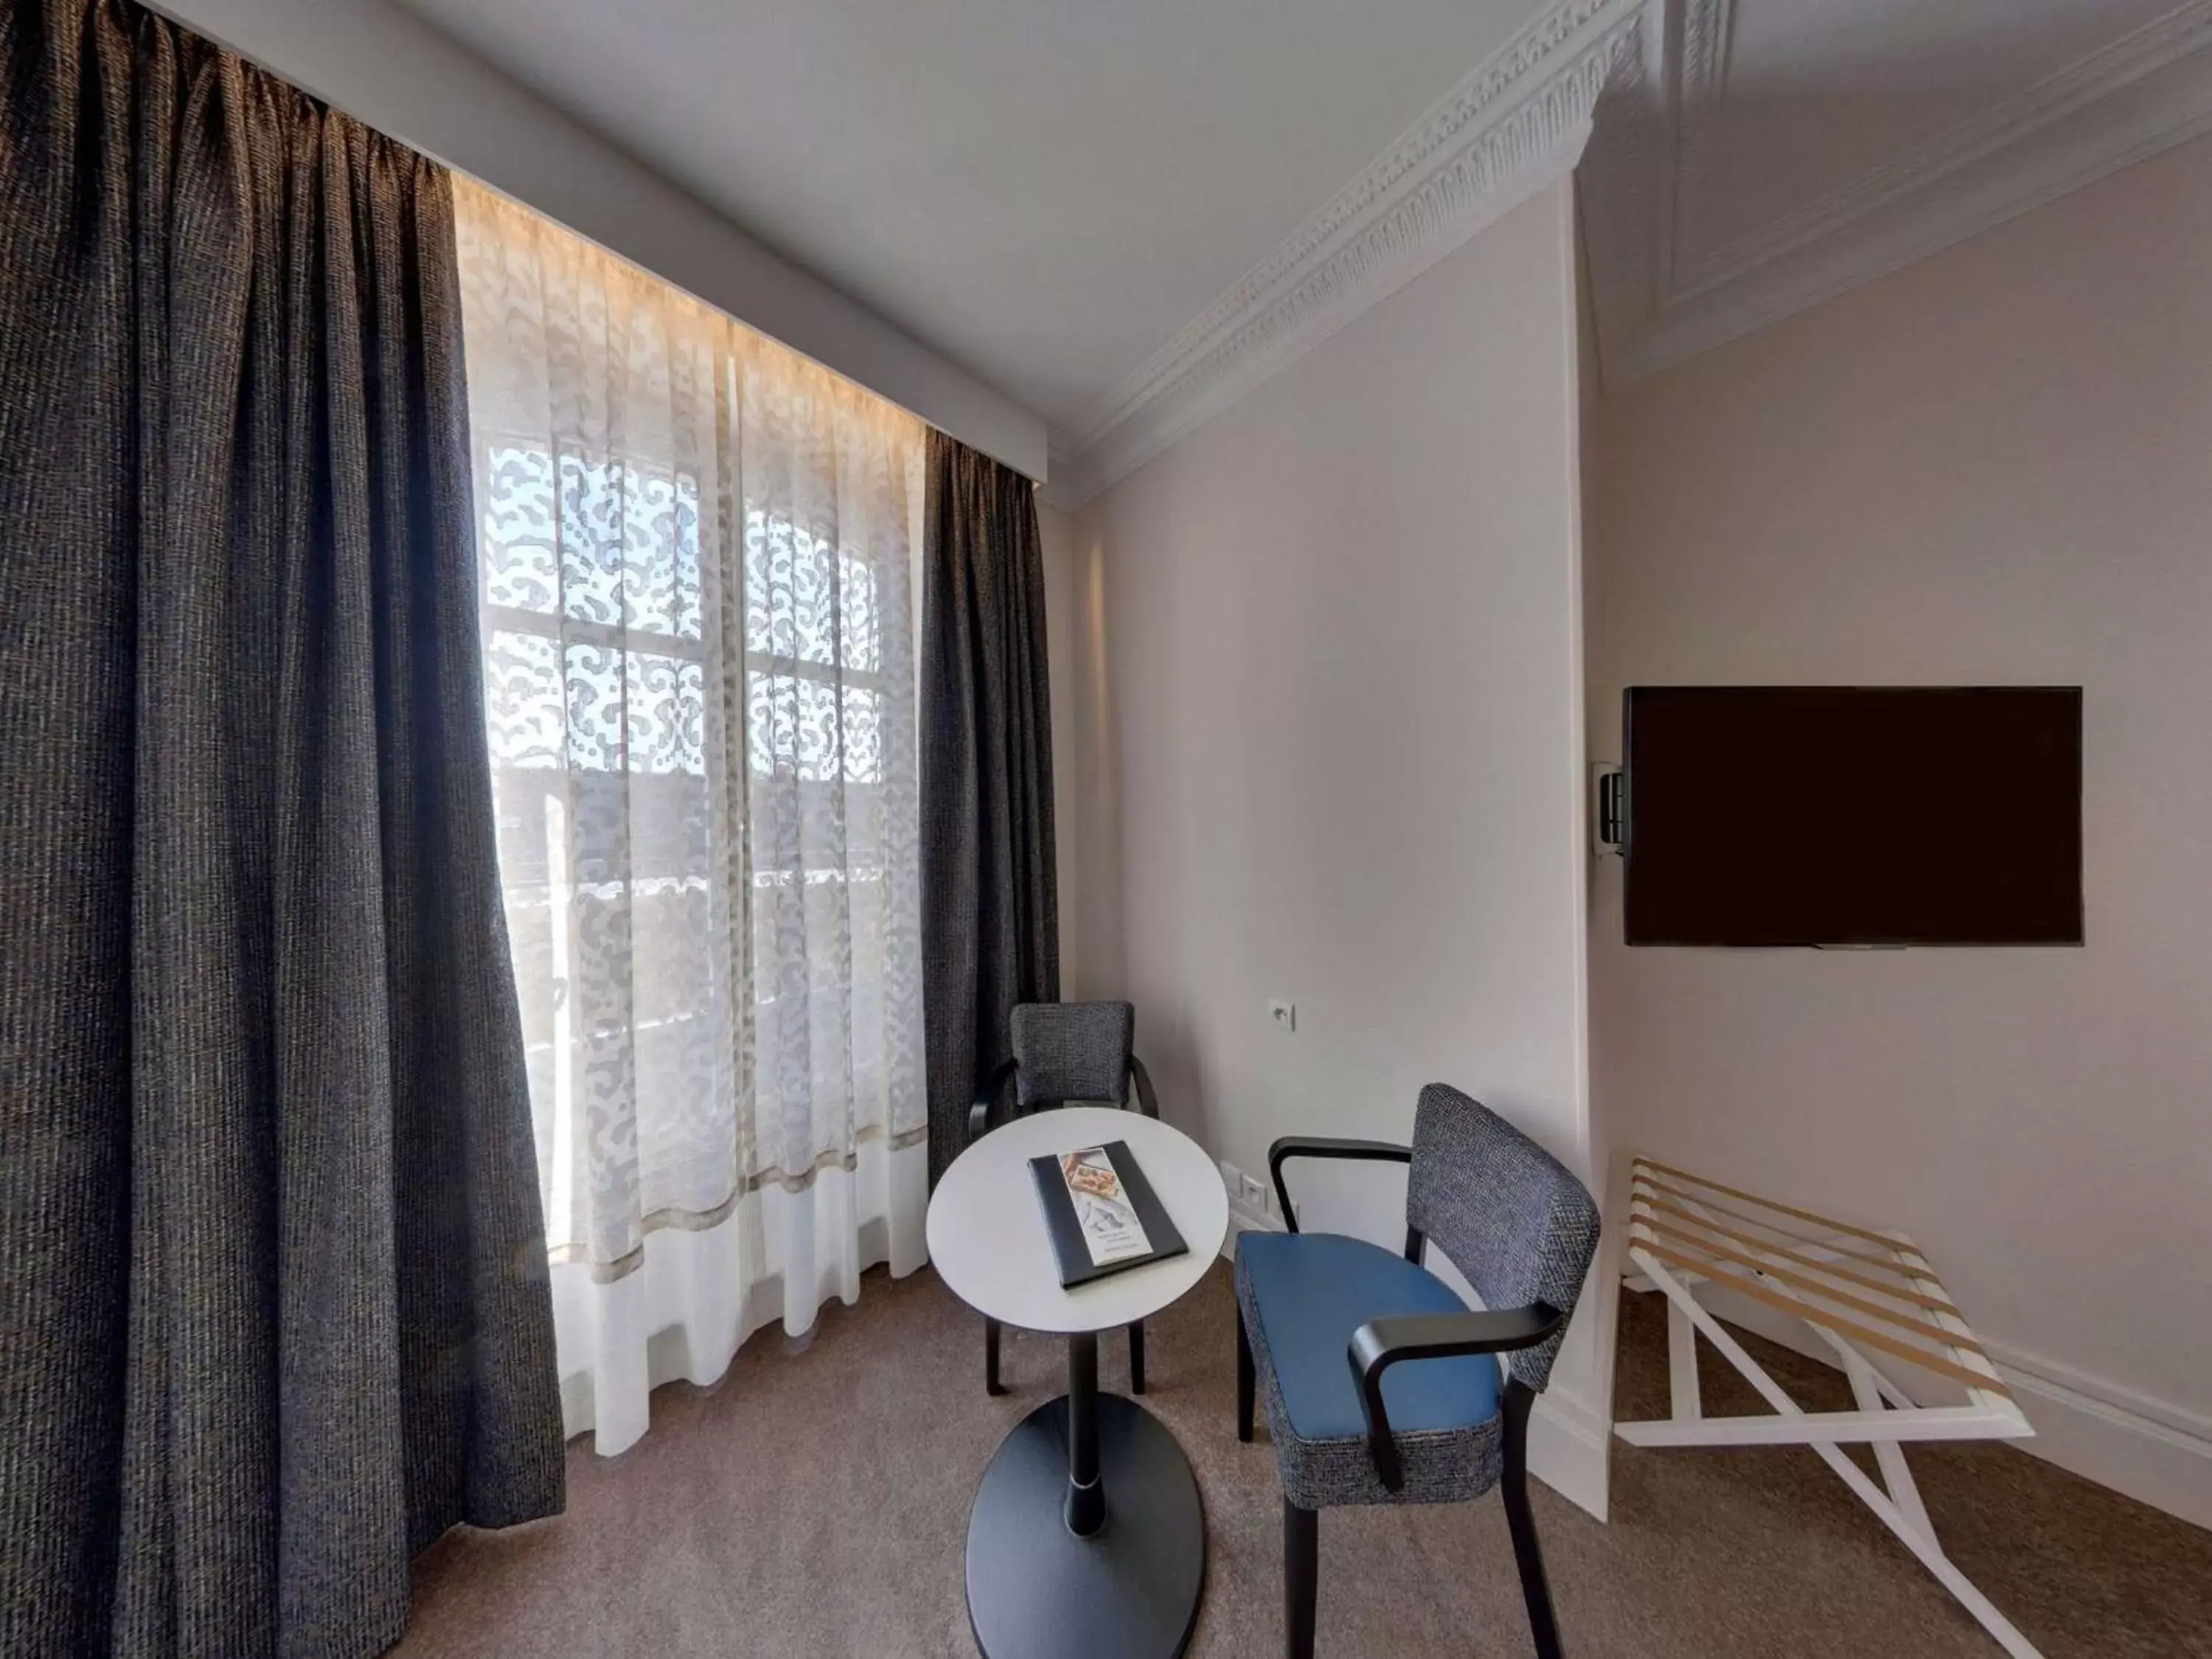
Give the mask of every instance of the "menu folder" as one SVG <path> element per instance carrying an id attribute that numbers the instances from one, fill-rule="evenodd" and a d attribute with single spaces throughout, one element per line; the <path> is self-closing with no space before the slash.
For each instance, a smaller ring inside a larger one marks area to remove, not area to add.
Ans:
<path id="1" fill-rule="evenodd" d="M 1103 1263 L 1095 1261 L 1061 1163 L 1062 1155 L 1044 1155 L 1029 1162 L 1064 1288 L 1071 1288 L 1127 1269 L 1188 1253 L 1188 1246 L 1167 1213 L 1125 1141 L 1116 1140 L 1096 1149 L 1107 1158 L 1149 1248 Z"/>

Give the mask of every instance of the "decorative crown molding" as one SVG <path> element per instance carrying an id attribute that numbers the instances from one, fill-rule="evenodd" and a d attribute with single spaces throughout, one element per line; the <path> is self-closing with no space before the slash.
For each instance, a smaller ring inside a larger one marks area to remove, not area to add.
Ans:
<path id="1" fill-rule="evenodd" d="M 1737 15 L 1757 0 L 1559 0 L 1434 106 L 1259 266 L 1208 307 L 1115 390 L 1075 434 L 1054 434 L 1045 499 L 1073 509 L 1129 474 L 1443 258 L 1517 204 L 1583 161 L 1594 295 L 1605 378 L 1615 383 L 1647 374 L 1884 275 L 2212 128 L 2212 0 L 2185 0 L 2172 11 L 1752 234 L 1715 246 L 1697 235 L 1701 206 L 1712 199 L 1717 116 L 1726 97 Z"/>
<path id="2" fill-rule="evenodd" d="M 1677 80 L 1680 131 L 1670 201 L 1677 210 L 1662 219 L 1662 267 L 1670 286 L 1677 278 L 1676 259 L 1684 243 L 1693 239 L 1693 227 L 1681 221 L 1703 197 L 1702 186 L 1711 170 L 1712 119 L 1728 79 L 1737 0 L 1688 0 L 1682 9 L 1680 27 L 1680 68 Z"/>
<path id="3" fill-rule="evenodd" d="M 1062 507 L 1077 507 L 1132 472 L 1573 167 L 1587 139 L 1596 100 L 1624 57 L 1641 52 L 1652 0 L 1560 0 L 1451 91 L 1249 275 L 1219 297 L 1119 386 L 1071 441 L 1054 442 L 1067 459 L 1053 459 L 1047 497 Z"/>
<path id="4" fill-rule="evenodd" d="M 1696 234 L 1700 204 L 1711 198 L 1712 118 L 1725 97 L 1734 12 L 1756 0 L 1682 0 L 1671 45 L 1673 97 L 1612 129 L 1601 117 L 1592 155 L 1589 232 L 1595 266 L 1601 344 L 1608 381 L 1632 380 L 1761 328 L 1827 298 L 1881 276 L 2212 128 L 2212 0 L 2192 0 L 1750 234 L 1704 246 Z"/>
<path id="5" fill-rule="evenodd" d="M 1888 161 L 1850 183 L 1769 223 L 1756 233 L 1705 253 L 1680 276 L 1680 297 L 1691 298 L 1819 240 L 1836 234 L 1924 188 L 1987 159 L 2212 46 L 2212 0 L 2194 0 Z M 1696 0 L 1692 13 L 1727 9 L 1731 0 Z M 1692 111 L 1686 98 L 1686 121 Z"/>

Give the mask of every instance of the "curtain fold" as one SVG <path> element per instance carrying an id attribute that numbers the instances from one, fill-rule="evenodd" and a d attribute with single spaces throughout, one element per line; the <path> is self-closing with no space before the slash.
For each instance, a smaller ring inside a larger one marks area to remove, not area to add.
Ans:
<path id="1" fill-rule="evenodd" d="M 444 171 L 145 10 L 115 0 L 25 0 L 0 20 L 0 840 L 11 865 L 0 909 L 0 1651 L 66 1655 L 373 1655 L 398 1639 L 407 1613 L 409 1553 L 458 1521 L 500 1526 L 557 1511 L 563 1494 L 556 1380 L 522 1048 L 499 900 L 476 641 L 471 494 L 450 196 Z"/>
<path id="2" fill-rule="evenodd" d="M 930 434 L 921 696 L 922 741 L 921 879 L 929 1089 L 931 1180 L 963 1149 L 975 1088 L 1010 1055 L 1009 1015 L 1018 1003 L 1059 1000 L 1059 948 L 1051 738 L 1042 548 L 1032 483 L 1020 474 L 934 430 Z"/>
<path id="3" fill-rule="evenodd" d="M 920 421 L 524 208 L 463 180 L 456 183 L 479 526 L 484 647 L 503 879 L 530 1066 L 568 1428 L 614 1454 L 646 1430 L 651 1389 L 674 1377 L 712 1382 L 750 1332 L 775 1319 L 803 1334 L 825 1298 L 856 1299 L 864 1267 L 921 1266 L 926 1185 L 912 582 L 923 494 Z"/>

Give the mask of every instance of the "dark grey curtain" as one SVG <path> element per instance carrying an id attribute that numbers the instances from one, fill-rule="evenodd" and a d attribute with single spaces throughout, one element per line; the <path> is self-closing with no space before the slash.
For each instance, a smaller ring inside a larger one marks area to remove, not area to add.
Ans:
<path id="1" fill-rule="evenodd" d="M 1017 1003 L 1058 1000 L 1059 970 L 1053 783 L 1042 554 L 1032 484 L 1021 475 L 933 430 L 929 436 L 923 639 L 921 670 L 922 939 L 932 1182 L 963 1146 L 973 1091 L 1009 1054 L 1008 1017 Z"/>
<path id="2" fill-rule="evenodd" d="M 0 1653 L 367 1656 L 396 1640 L 406 1616 L 409 1553 L 459 1520 L 496 1526 L 556 1511 L 563 1498 L 557 1387 L 524 1066 L 499 904 L 474 623 L 472 514 L 449 183 L 439 168 L 133 5 L 22 0 L 0 19 Z"/>

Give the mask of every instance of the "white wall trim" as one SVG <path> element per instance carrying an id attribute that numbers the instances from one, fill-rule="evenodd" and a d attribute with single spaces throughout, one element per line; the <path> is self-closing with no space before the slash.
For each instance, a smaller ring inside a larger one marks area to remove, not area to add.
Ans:
<path id="1" fill-rule="evenodd" d="M 2119 1384 L 1984 1338 L 1984 1350 L 2015 1391 L 2038 1434 L 2019 1446 L 2075 1474 L 2207 1528 L 2212 1528 L 2212 1419 Z"/>
<path id="2" fill-rule="evenodd" d="M 2011 1444 L 2016 1449 L 2199 1526 L 2212 1528 L 2212 1419 L 1984 1336 L 1982 1346 L 2014 1393 L 2036 1434 Z M 1832 1368 L 1834 1356 L 1801 1322 L 1768 1310 L 1757 1303 L 1708 1285 L 1698 1287 L 1698 1299 L 1724 1320 Z M 1944 1404 L 1940 1388 L 1918 1372 L 1884 1364 L 1884 1372 L 1914 1398 Z"/>
<path id="3" fill-rule="evenodd" d="M 1222 1259 L 1233 1263 L 1236 1254 L 1236 1240 L 1240 1233 L 1249 1231 L 1276 1232 L 1284 1231 L 1282 1224 L 1273 1217 L 1259 1217 L 1244 1208 L 1237 1200 L 1231 1199 L 1229 1205 L 1230 1222 L 1220 1250 Z"/>
<path id="4" fill-rule="evenodd" d="M 1984 1339 L 1984 1348 L 2002 1372 L 2023 1389 L 2078 1409 L 2097 1412 L 2173 1449 L 2212 1461 L 2212 1418 L 2156 1399 L 2123 1385 L 2027 1352 L 2008 1344 Z"/>
<path id="5" fill-rule="evenodd" d="M 2212 0 L 2192 0 L 1755 232 L 1710 249 L 1697 246 L 1693 215 L 1707 185 L 1712 113 L 1725 97 L 1735 0 L 1686 0 L 1668 46 L 1669 72 L 1653 81 L 1635 118 L 1612 123 L 1601 112 L 1593 152 L 1604 159 L 1589 232 L 1603 264 L 1599 317 L 1607 380 L 1615 384 L 1650 374 L 1916 262 L 2085 185 L 2212 130 Z"/>
<path id="6" fill-rule="evenodd" d="M 2212 45 L 2212 0 L 2194 0 L 1891 160 L 1838 190 L 1777 218 L 1753 234 L 1701 253 L 1686 269 L 1677 271 L 1673 289 L 1677 300 L 1686 301 L 1840 232 L 1986 159 L 2024 143 L 2045 129 L 2106 101 Z M 2039 201 L 2074 185 L 2087 167 L 2102 167 L 2109 157 L 2106 126 L 2078 134 L 2075 148 L 2094 146 L 2071 166 L 2061 156 L 2030 154 L 2020 183 Z M 1698 149 L 1692 138 L 1710 106 L 1688 95 L 1690 62 L 1685 55 L 1685 149 Z M 1726 12 L 1734 0 L 1692 0 L 1689 13 Z M 1725 77 L 1725 58 L 1716 71 Z"/>
<path id="7" fill-rule="evenodd" d="M 1608 1519 L 1608 1464 L 1611 1413 L 1601 1410 L 1557 1384 L 1539 1395 L 1530 1425 L 1528 1455 L 1530 1473 L 1601 1522 Z"/>
<path id="8" fill-rule="evenodd" d="M 1072 440 L 1055 444 L 1068 453 L 1048 493 L 1054 504 L 1073 509 L 1110 487 L 1470 239 L 1482 228 L 1572 169 L 1589 136 L 1591 112 L 1618 59 L 1646 30 L 1649 0 L 1560 0 L 1462 82 L 1244 279 L 1225 292 L 1119 386 Z"/>

